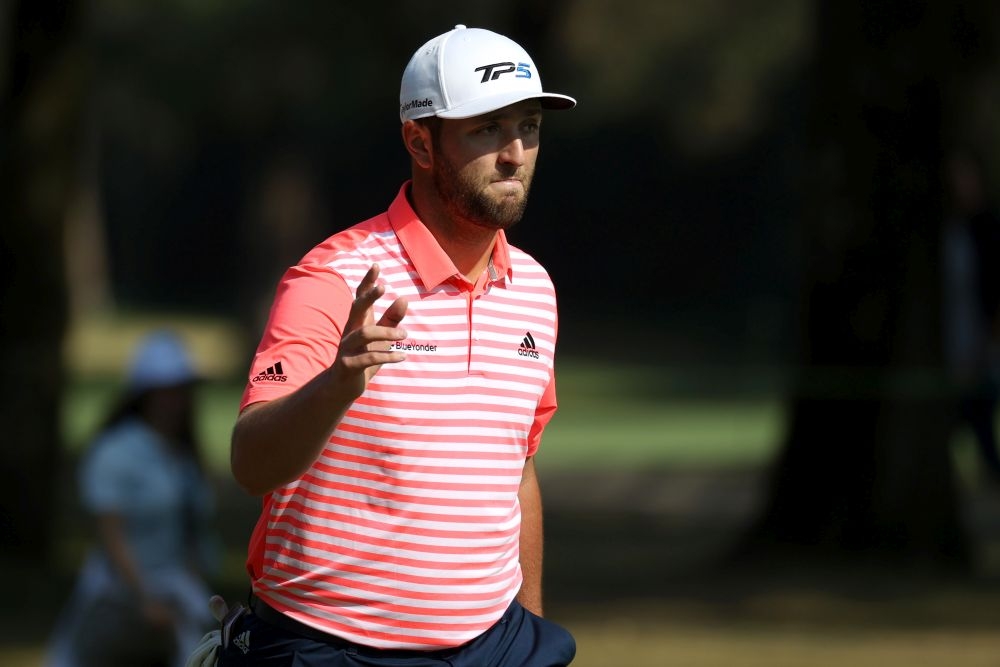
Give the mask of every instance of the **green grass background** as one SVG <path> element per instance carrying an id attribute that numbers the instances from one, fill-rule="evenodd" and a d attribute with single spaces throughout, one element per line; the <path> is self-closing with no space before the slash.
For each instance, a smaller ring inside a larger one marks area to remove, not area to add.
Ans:
<path id="1" fill-rule="evenodd" d="M 668 369 L 642 370 L 634 367 L 593 364 L 584 359 L 562 360 L 558 373 L 559 408 L 545 434 L 538 461 L 551 468 L 629 469 L 650 466 L 739 466 L 763 464 L 773 455 L 782 429 L 782 404 L 779 396 L 732 395 L 692 397 L 650 392 L 651 379 L 661 384 L 680 384 L 679 373 Z M 199 432 L 208 466 L 221 475 L 227 471 L 229 435 L 237 412 L 243 386 L 239 380 L 207 381 L 199 390 Z M 73 451 L 78 451 L 92 435 L 120 389 L 116 380 L 79 378 L 64 401 L 63 428 L 65 440 Z"/>
<path id="2" fill-rule="evenodd" d="M 800 667 L 846 665 L 889 667 L 896 665 L 971 667 L 1000 664 L 1000 636 L 990 624 L 1000 608 L 1000 597 L 985 587 L 974 594 L 947 587 L 887 601 L 853 599 L 850 595 L 761 590 L 742 598 L 736 606 L 706 598 L 624 599 L 557 607 L 560 619 L 575 633 L 580 649 L 574 667 L 656 666 L 715 667 Z M 564 355 L 557 368 L 560 408 L 546 432 L 539 458 L 540 472 L 624 475 L 638 471 L 683 471 L 761 470 L 778 450 L 783 430 L 783 400 L 776 374 L 768 369 L 684 369 L 615 364 Z M 71 339 L 68 349 L 73 380 L 67 391 L 62 421 L 65 440 L 74 454 L 83 447 L 117 394 L 125 352 L 143 328 L 135 323 L 97 325 Z M 228 477 L 228 443 L 242 388 L 240 355 L 225 347 L 233 332 L 180 321 L 180 328 L 190 333 L 202 362 L 225 360 L 213 367 L 214 378 L 199 389 L 199 431 L 208 468 L 221 479 Z M 42 664 L 39 634 L 27 634 L 0 644 L 0 664 L 29 667 Z M 971 479 L 975 468 L 970 446 L 960 443 L 956 449 L 960 470 Z M 235 544 L 225 566 L 241 576 L 242 552 Z"/>

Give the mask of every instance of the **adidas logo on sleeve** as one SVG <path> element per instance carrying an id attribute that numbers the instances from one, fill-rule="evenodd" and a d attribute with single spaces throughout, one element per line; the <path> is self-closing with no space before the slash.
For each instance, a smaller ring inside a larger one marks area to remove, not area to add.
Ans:
<path id="1" fill-rule="evenodd" d="M 261 382 L 283 382 L 287 381 L 287 375 L 284 374 L 281 361 L 277 361 L 273 366 L 269 366 L 266 370 L 262 371 L 252 378 L 252 382 L 256 383 Z"/>

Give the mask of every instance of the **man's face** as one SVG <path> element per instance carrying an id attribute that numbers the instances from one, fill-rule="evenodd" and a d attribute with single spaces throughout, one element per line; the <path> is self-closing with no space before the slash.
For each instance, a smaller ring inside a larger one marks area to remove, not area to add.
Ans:
<path id="1" fill-rule="evenodd" d="M 435 133 L 434 144 L 433 180 L 437 191 L 449 215 L 456 222 L 466 222 L 489 229 L 507 229 L 520 220 L 525 209 L 538 152 L 541 110 L 537 102 L 529 100 L 502 108 L 498 111 L 468 119 L 442 121 Z"/>

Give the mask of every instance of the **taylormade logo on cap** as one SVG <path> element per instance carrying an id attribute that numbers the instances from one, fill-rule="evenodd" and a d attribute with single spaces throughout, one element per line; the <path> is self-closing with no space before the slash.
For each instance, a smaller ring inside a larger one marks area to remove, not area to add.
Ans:
<path id="1" fill-rule="evenodd" d="M 421 100 L 412 100 L 401 106 L 401 112 L 428 107 L 433 107 L 433 101 L 428 98 Z"/>
<path id="2" fill-rule="evenodd" d="M 454 119 L 474 117 L 528 99 L 539 99 L 542 107 L 548 109 L 569 109 L 577 103 L 570 96 L 543 92 L 540 78 L 531 57 L 520 45 L 506 37 L 490 31 L 457 25 L 455 29 L 432 39 L 415 52 L 404 71 L 400 92 L 400 122 L 431 116 Z"/>

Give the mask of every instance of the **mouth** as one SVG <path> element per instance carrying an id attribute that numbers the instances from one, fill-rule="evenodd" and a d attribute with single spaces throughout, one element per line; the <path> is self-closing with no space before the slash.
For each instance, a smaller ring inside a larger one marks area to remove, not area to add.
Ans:
<path id="1" fill-rule="evenodd" d="M 523 182 L 518 178 L 502 178 L 491 181 L 490 185 L 506 190 L 523 190 Z"/>

